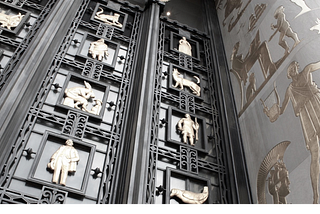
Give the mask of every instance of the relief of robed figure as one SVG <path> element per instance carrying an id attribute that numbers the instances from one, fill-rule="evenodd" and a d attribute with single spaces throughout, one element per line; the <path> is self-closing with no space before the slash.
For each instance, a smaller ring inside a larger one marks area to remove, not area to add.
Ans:
<path id="1" fill-rule="evenodd" d="M 313 192 L 313 203 L 318 203 L 319 197 L 318 187 L 319 177 L 319 147 L 320 125 L 320 91 L 315 83 L 312 78 L 312 72 L 316 71 L 320 69 L 320 62 L 312 63 L 308 65 L 299 73 L 299 66 L 298 62 L 294 61 L 288 66 L 287 73 L 287 77 L 292 80 L 286 92 L 285 97 L 280 108 L 280 115 L 282 115 L 286 109 L 288 105 L 289 101 L 291 101 L 294 110 L 295 116 L 300 118 L 300 120 L 307 150 L 309 150 L 311 156 L 310 175 Z"/>

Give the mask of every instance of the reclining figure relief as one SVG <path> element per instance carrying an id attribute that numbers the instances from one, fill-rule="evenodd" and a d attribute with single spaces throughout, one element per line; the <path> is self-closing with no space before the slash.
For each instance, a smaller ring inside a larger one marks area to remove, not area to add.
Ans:
<path id="1" fill-rule="evenodd" d="M 97 19 L 107 24 L 112 25 L 117 27 L 122 28 L 123 25 L 119 22 L 119 20 L 120 14 L 116 13 L 113 14 L 115 15 L 111 15 L 103 14 L 104 11 L 103 10 L 100 6 L 99 8 L 101 10 L 97 12 L 95 16 L 95 19 Z"/>
<path id="2" fill-rule="evenodd" d="M 8 15 L 6 14 L 2 11 L 0 14 L 0 19 L 1 27 L 5 28 L 5 27 L 10 30 L 11 30 L 11 27 L 15 27 L 18 26 L 24 16 L 23 14 L 22 16 L 20 12 L 18 15 Z"/>
<path id="3" fill-rule="evenodd" d="M 177 189 L 175 188 L 171 189 L 170 193 L 170 197 L 176 197 L 180 199 L 181 199 L 181 201 L 187 204 L 202 204 L 208 199 L 209 193 L 209 188 L 206 186 L 205 186 L 202 193 L 195 193 L 190 191 Z"/>

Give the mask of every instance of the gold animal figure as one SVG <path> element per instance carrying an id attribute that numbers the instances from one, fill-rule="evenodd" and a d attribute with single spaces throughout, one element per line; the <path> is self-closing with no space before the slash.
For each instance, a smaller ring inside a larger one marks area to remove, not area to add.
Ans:
<path id="1" fill-rule="evenodd" d="M 180 74 L 176 68 L 174 68 L 172 76 L 176 83 L 173 87 L 178 88 L 176 87 L 180 86 L 181 91 L 184 87 L 185 86 L 189 87 L 192 91 L 192 93 L 198 96 L 200 96 L 200 92 L 201 90 L 200 86 L 197 85 L 198 82 L 198 84 L 200 83 L 200 79 L 196 76 L 193 77 L 197 80 L 197 83 L 194 82 L 187 79 L 181 78 L 183 77 L 179 76 Z"/>
<path id="2" fill-rule="evenodd" d="M 5 27 L 10 30 L 11 30 L 11 27 L 15 27 L 18 26 L 18 25 L 21 21 L 24 16 L 23 14 L 22 16 L 20 12 L 18 15 L 8 15 L 6 14 L 2 11 L 0 14 L 0 19 L 1 27 L 5 28 Z"/>
<path id="3" fill-rule="evenodd" d="M 104 12 L 102 8 L 99 7 L 100 11 L 97 12 L 95 16 L 95 19 L 97 19 L 107 24 L 119 27 L 119 28 L 123 28 L 121 27 L 123 26 L 119 21 L 120 14 L 116 13 L 114 13 L 114 15 L 101 14 Z"/>
<path id="4" fill-rule="evenodd" d="M 190 191 L 177 189 L 173 188 L 170 193 L 170 197 L 174 197 L 175 196 L 181 199 L 184 203 L 191 204 L 203 204 L 207 199 L 209 194 L 207 185 L 205 186 L 202 193 L 195 193 Z"/>

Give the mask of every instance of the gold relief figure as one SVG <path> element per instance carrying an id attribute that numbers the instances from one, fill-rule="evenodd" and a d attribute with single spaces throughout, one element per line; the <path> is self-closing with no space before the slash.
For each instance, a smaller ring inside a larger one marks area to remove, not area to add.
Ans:
<path id="1" fill-rule="evenodd" d="M 87 110 L 88 100 L 91 98 L 95 98 L 95 96 L 92 90 L 92 88 L 90 84 L 88 82 L 84 81 L 85 87 L 77 87 L 69 88 L 65 90 L 65 98 L 63 104 L 73 108 L 79 109 L 89 112 L 88 108 Z"/>
<path id="2" fill-rule="evenodd" d="M 202 193 L 195 193 L 190 191 L 177 189 L 173 188 L 170 192 L 170 197 L 177 197 L 183 201 L 184 203 L 191 204 L 202 204 L 207 200 L 209 193 L 208 188 L 209 187 L 205 186 Z"/>
<path id="3" fill-rule="evenodd" d="M 282 160 L 279 160 L 273 167 L 275 168 L 270 170 L 270 175 L 268 179 L 268 186 L 269 192 L 273 197 L 273 203 L 276 204 L 287 204 L 287 201 L 285 197 L 290 193 L 289 186 L 290 183 L 289 178 L 289 173 L 285 165 Z"/>
<path id="4" fill-rule="evenodd" d="M 247 102 L 252 98 L 256 91 L 256 81 L 254 73 L 251 73 L 249 77 L 249 84 L 246 91 L 246 98 Z"/>
<path id="5" fill-rule="evenodd" d="M 274 89 L 269 95 L 266 100 L 265 100 L 260 99 L 264 108 L 263 107 L 263 111 L 267 116 L 272 123 L 276 121 L 278 118 L 280 114 L 280 98 L 276 88 L 275 82 L 274 84 Z M 269 101 L 273 101 L 272 105 L 270 108 L 266 105 L 266 101 L 269 103 L 271 102 Z M 274 98 L 275 96 L 276 100 L 274 101 L 273 97 Z M 271 96 L 272 95 L 274 96 Z"/>
<path id="6" fill-rule="evenodd" d="M 200 83 L 200 79 L 196 76 L 192 76 L 197 80 L 197 83 L 191 81 L 187 79 L 182 78 L 184 77 L 179 76 L 180 74 L 176 68 L 173 69 L 173 75 L 172 73 L 173 78 L 175 81 L 176 82 L 174 86 L 173 87 L 177 88 L 179 85 L 181 90 L 183 90 L 184 86 L 185 86 L 189 87 L 192 91 L 192 93 L 198 96 L 200 96 L 200 90 L 201 90 L 200 86 L 197 85 L 198 82 L 198 84 Z"/>
<path id="7" fill-rule="evenodd" d="M 76 166 L 79 160 L 79 156 L 77 151 L 73 146 L 73 142 L 70 138 L 66 141 L 66 145 L 61 146 L 52 156 L 49 163 L 47 167 L 53 170 L 54 170 L 54 172 L 52 180 L 53 183 L 59 183 L 59 176 L 60 178 L 60 184 L 65 186 L 68 173 L 69 172 L 75 172 L 76 170 Z"/>
<path id="8" fill-rule="evenodd" d="M 91 43 L 89 49 L 89 54 L 91 54 L 93 59 L 97 59 L 95 58 L 98 57 L 98 60 L 101 61 L 102 61 L 102 59 L 107 57 L 109 55 L 108 51 L 108 47 L 107 44 L 104 43 L 104 39 L 100 39 L 96 41 Z"/>
<path id="9" fill-rule="evenodd" d="M 223 22 L 223 26 L 227 25 L 226 24 L 225 22 L 229 15 L 236 9 L 237 9 L 241 8 L 242 4 L 242 1 L 240 0 L 227 0 L 224 6 L 225 10 L 224 18 Z"/>
<path id="10" fill-rule="evenodd" d="M 194 146 L 194 137 L 197 142 L 198 138 L 198 133 L 199 125 L 197 121 L 197 118 L 195 118 L 195 122 L 192 120 L 190 115 L 189 114 L 185 114 L 185 118 L 180 119 L 177 124 L 178 131 L 179 130 L 180 130 L 183 136 L 183 142 L 187 144 L 187 140 L 189 139 L 189 141 L 190 145 Z"/>
<path id="11" fill-rule="evenodd" d="M 22 16 L 20 12 L 18 15 L 6 15 L 3 10 L 0 14 L 0 19 L 1 27 L 5 28 L 5 27 L 10 30 L 11 30 L 11 27 L 15 27 L 18 26 L 18 25 L 21 21 L 24 16 L 23 14 Z"/>
<path id="12" fill-rule="evenodd" d="M 181 52 L 190 56 L 192 56 L 191 47 L 190 43 L 186 40 L 186 37 L 181 37 L 183 38 L 179 40 L 179 49 L 178 47 L 179 52 Z"/>
<path id="13" fill-rule="evenodd" d="M 271 24 L 271 28 L 272 30 L 276 29 L 276 30 L 272 36 L 271 36 L 269 40 L 270 42 L 275 35 L 278 31 L 280 34 L 279 39 L 279 43 L 278 43 L 281 47 L 285 49 L 285 55 L 288 55 L 290 52 L 289 47 L 287 43 L 284 39 L 285 35 L 286 36 L 294 40 L 294 44 L 291 50 L 295 48 L 300 42 L 300 41 L 297 34 L 292 30 L 288 21 L 286 20 L 283 6 L 279 6 L 276 10 L 274 14 L 275 19 L 277 19 L 277 23 L 274 25 L 275 24 Z"/>
<path id="14" fill-rule="evenodd" d="M 259 4 L 255 6 L 254 14 L 251 14 L 250 18 L 249 19 L 249 31 L 252 31 L 255 27 L 256 22 L 257 24 L 258 19 L 259 19 L 266 8 L 266 4 Z"/>
<path id="15" fill-rule="evenodd" d="M 269 73 L 270 76 L 274 74 L 277 69 L 275 63 L 273 63 L 266 41 L 261 43 L 260 39 L 259 30 L 256 35 L 254 40 L 251 42 L 249 50 L 246 56 L 244 58 L 242 54 L 238 54 L 239 47 L 241 42 L 237 42 L 234 46 L 231 57 L 231 72 L 235 74 L 239 82 L 241 94 L 241 109 L 243 106 L 243 85 L 247 85 L 246 84 L 248 77 L 248 73 L 254 65 L 256 61 L 258 61 L 262 72 L 264 77 L 267 78 Z"/>
<path id="16" fill-rule="evenodd" d="M 316 83 L 312 79 L 312 72 L 320 69 L 320 62 L 313 63 L 308 65 L 299 73 L 299 66 L 298 62 L 294 61 L 288 66 L 287 73 L 287 77 L 292 80 L 292 81 L 287 90 L 282 105 L 280 109 L 280 115 L 283 114 L 290 100 L 291 100 L 295 115 L 300 118 L 302 128 L 306 145 L 307 150 L 309 150 L 311 154 L 311 159 L 310 172 L 311 182 L 313 190 L 313 203 L 318 203 L 319 195 L 318 191 L 319 173 L 319 146 L 320 124 L 320 91 L 317 87 Z"/>
<path id="17" fill-rule="evenodd" d="M 252 0 L 249 0 L 245 6 L 240 10 L 242 11 L 238 11 L 237 16 L 234 21 L 234 17 L 232 17 L 228 26 L 228 32 L 230 32 L 236 25 L 239 21 L 246 9 L 248 7 Z M 239 1 L 229 0 L 229 1 L 227 0 L 227 2 L 232 2 L 232 4 L 236 3 Z M 242 3 L 241 1 L 240 4 L 240 8 L 242 4 Z"/>
<path id="18" fill-rule="evenodd" d="M 259 204 L 266 204 L 266 184 L 268 181 L 268 188 L 269 192 L 272 196 L 275 204 L 283 203 L 287 203 L 287 202 L 285 197 L 290 193 L 289 186 L 290 183 L 288 170 L 287 170 L 283 160 L 284 154 L 286 150 L 290 143 L 290 141 L 283 141 L 278 144 L 271 149 L 265 157 L 262 162 L 259 169 L 257 179 L 257 196 Z"/>
<path id="19" fill-rule="evenodd" d="M 95 16 L 95 19 L 97 19 L 107 24 L 112 25 L 117 27 L 122 28 L 123 25 L 119 22 L 119 20 L 120 14 L 116 13 L 113 14 L 115 15 L 111 15 L 103 14 L 103 12 L 104 12 L 102 8 L 99 7 L 100 11 L 97 12 Z"/>

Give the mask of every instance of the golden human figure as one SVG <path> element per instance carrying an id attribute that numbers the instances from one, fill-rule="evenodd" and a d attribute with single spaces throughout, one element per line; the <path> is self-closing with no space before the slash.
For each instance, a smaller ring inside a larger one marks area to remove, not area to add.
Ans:
<path id="1" fill-rule="evenodd" d="M 274 33 L 271 37 L 270 36 L 269 42 L 278 31 L 280 34 L 279 39 L 279 43 L 278 43 L 281 47 L 285 49 L 285 55 L 290 53 L 289 47 L 287 43 L 284 39 L 285 35 L 286 36 L 293 39 L 294 40 L 294 44 L 292 48 L 293 49 L 296 45 L 300 43 L 300 41 L 297 35 L 292 29 L 290 26 L 289 22 L 286 20 L 283 6 L 279 6 L 276 10 L 274 16 L 277 20 L 277 21 L 276 25 L 271 24 L 271 28 L 272 30 L 277 29 Z"/>
<path id="2" fill-rule="evenodd" d="M 181 41 L 180 39 L 179 42 L 179 52 L 181 52 L 188 55 L 192 56 L 191 47 L 190 43 L 186 40 L 186 37 L 182 37 Z"/>
<path id="3" fill-rule="evenodd" d="M 311 73 L 319 69 L 320 69 L 320 61 L 318 62 L 307 65 L 300 73 L 298 72 L 299 68 L 298 62 L 294 61 L 288 66 L 287 73 L 287 77 L 292 80 L 292 82 L 287 89 L 284 100 L 280 109 L 280 116 L 284 112 L 290 100 L 291 100 L 295 115 L 300 118 L 302 128 L 306 144 L 306 148 L 310 151 L 311 155 L 311 159 L 310 172 L 311 182 L 313 190 L 313 203 L 318 203 L 319 195 L 318 191 L 319 173 L 319 152 L 320 116 L 320 91 L 317 87 L 316 83 L 313 82 Z"/>
<path id="4" fill-rule="evenodd" d="M 281 162 L 277 162 L 274 166 L 274 169 L 270 170 L 270 176 L 268 179 L 268 188 L 270 193 L 273 197 L 273 200 L 274 204 L 287 204 L 287 201 L 285 197 L 290 193 L 289 186 L 290 183 L 289 178 L 289 174 L 283 161 L 279 161 Z"/>
<path id="5" fill-rule="evenodd" d="M 187 144 L 187 139 L 189 139 L 189 141 L 190 145 L 194 146 L 194 137 L 197 141 L 198 139 L 198 133 L 199 125 L 197 122 L 197 118 L 195 118 L 195 122 L 192 120 L 190 115 L 189 114 L 185 114 L 185 118 L 183 118 L 179 120 L 177 125 L 179 130 L 182 132 L 183 138 L 183 142 Z M 197 133 L 194 133 L 195 132 Z"/>
<path id="6" fill-rule="evenodd" d="M 59 178 L 60 176 L 60 184 L 65 186 L 68 173 L 69 172 L 75 172 L 77 163 L 80 159 L 79 160 L 79 155 L 77 151 L 73 146 L 73 142 L 70 138 L 66 141 L 66 145 L 61 146 L 52 156 L 49 163 L 47 167 L 53 170 L 54 170 L 54 172 L 52 180 L 53 183 L 58 183 Z"/>

